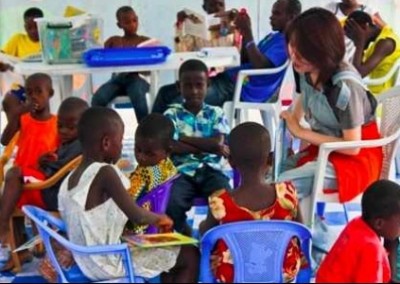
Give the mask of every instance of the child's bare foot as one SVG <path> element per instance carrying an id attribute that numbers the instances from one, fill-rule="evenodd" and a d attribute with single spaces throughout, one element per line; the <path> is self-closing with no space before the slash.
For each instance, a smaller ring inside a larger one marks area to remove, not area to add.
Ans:
<path id="1" fill-rule="evenodd" d="M 20 260 L 21 264 L 32 261 L 33 257 L 31 253 L 27 250 L 22 251 L 18 252 L 18 256 Z M 0 272 L 4 272 L 12 270 L 14 267 L 14 263 L 11 257 L 11 253 L 9 250 L 9 254 L 8 259 L 2 267 L 0 267 Z"/>

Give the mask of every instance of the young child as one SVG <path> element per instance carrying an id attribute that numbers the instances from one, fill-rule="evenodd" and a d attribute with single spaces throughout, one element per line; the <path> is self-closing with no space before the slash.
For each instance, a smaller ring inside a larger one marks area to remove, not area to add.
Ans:
<path id="1" fill-rule="evenodd" d="M 146 98 L 146 94 L 149 90 L 149 86 L 148 82 L 139 76 L 139 73 L 121 73 L 113 75 L 111 79 L 97 90 L 92 99 L 92 106 L 106 106 L 116 97 L 120 95 L 127 95 L 130 99 L 135 111 L 138 121 L 144 118 L 148 114 L 148 110 Z M 124 31 L 124 36 L 113 36 L 105 42 L 105 48 L 123 48 L 134 47 L 150 38 L 143 36 L 137 34 L 138 26 L 138 17 L 133 9 L 128 6 L 124 6 L 119 8 L 116 14 L 117 20 L 117 26 Z"/>
<path id="2" fill-rule="evenodd" d="M 114 110 L 100 107 L 94 107 L 86 111 L 79 122 L 78 131 L 78 136 L 83 149 L 83 160 L 79 167 L 70 174 L 62 183 L 59 194 L 59 210 L 68 228 L 75 228 L 67 232 L 69 240 L 74 243 L 85 246 L 115 244 L 119 243 L 125 225 L 128 220 L 138 225 L 149 224 L 155 225 L 163 231 L 169 231 L 174 224 L 167 216 L 155 214 L 137 206 L 128 193 L 129 181 L 116 166 L 111 165 L 119 159 L 121 152 L 124 125 L 121 119 Z M 198 255 L 193 247 L 182 247 L 178 256 L 179 247 L 170 248 L 149 250 L 134 250 L 132 259 L 134 263 L 135 271 L 137 276 L 153 277 L 161 272 L 154 269 L 153 264 L 165 271 L 172 269 L 167 275 L 175 282 L 187 281 L 192 282 L 197 279 L 198 261 Z M 86 277 L 94 281 L 121 277 L 124 273 L 121 258 L 113 256 L 89 256 L 74 255 L 74 259 Z"/>
<path id="3" fill-rule="evenodd" d="M 43 154 L 39 160 L 39 168 L 45 178 L 49 178 L 70 161 L 81 154 L 81 147 L 77 137 L 77 124 L 81 115 L 88 107 L 87 103 L 82 99 L 74 97 L 70 97 L 63 101 L 59 108 L 57 128 L 61 144 L 57 151 Z M 24 181 L 21 175 L 16 174 L 11 178 L 6 179 L 3 194 L 0 200 L 0 239 L 4 240 L 9 232 L 9 220 L 16 206 L 20 208 L 24 205 L 34 205 L 55 212 L 58 208 L 57 196 L 62 179 L 54 185 L 48 188 L 41 190 L 34 190 L 24 191 L 23 188 Z M 15 173 L 21 170 L 18 168 L 14 169 Z"/>
<path id="4" fill-rule="evenodd" d="M 200 224 L 200 233 L 203 234 L 216 225 L 240 221 L 277 219 L 301 221 L 301 215 L 299 211 L 297 195 L 294 186 L 289 182 L 274 184 L 269 184 L 264 180 L 269 168 L 270 138 L 268 131 L 262 126 L 253 122 L 248 122 L 235 127 L 230 134 L 229 141 L 230 154 L 229 159 L 231 166 L 239 172 L 241 177 L 241 185 L 231 193 L 224 188 L 210 196 L 209 201 L 210 211 L 206 220 Z M 232 259 L 223 257 L 229 254 L 229 249 L 223 241 L 218 241 L 213 253 L 213 269 L 216 279 L 222 282 L 232 283 L 234 279 Z M 283 271 L 285 282 L 293 280 L 299 271 L 301 264 L 301 251 L 298 241 L 294 238 L 287 250 L 287 256 L 284 263 Z"/>
<path id="5" fill-rule="evenodd" d="M 400 39 L 389 25 L 381 27 L 373 23 L 372 17 L 368 14 L 362 11 L 355 11 L 349 15 L 346 21 L 344 30 L 347 36 L 353 41 L 355 48 L 355 55 L 352 62 L 355 67 L 363 77 L 369 76 L 371 79 L 383 77 L 389 73 L 400 56 Z M 375 94 L 379 94 L 393 87 L 396 82 L 396 76 L 394 76 L 380 85 L 369 86 L 370 91 Z"/>
<path id="6" fill-rule="evenodd" d="M 26 34 L 20 33 L 15 34 L 5 45 L 1 50 L 5 54 L 21 58 L 27 57 L 41 52 L 41 48 L 39 40 L 39 34 L 37 25 L 35 19 L 43 17 L 43 12 L 37 8 L 29 8 L 24 13 L 23 17 Z M 2 102 L 2 105 L 9 122 L 12 116 L 10 113 L 22 108 L 23 111 L 24 107 L 24 103 L 26 99 L 24 87 L 17 84 L 15 84 L 9 92 L 5 96 Z M 0 72 L 4 72 L 13 69 L 10 65 L 3 63 Z"/>
<path id="7" fill-rule="evenodd" d="M 130 187 L 128 191 L 129 195 L 135 200 L 139 200 L 153 189 L 170 179 L 177 174 L 177 170 L 173 164 L 169 157 L 172 147 L 172 143 L 174 131 L 174 126 L 171 120 L 160 114 L 150 114 L 140 122 L 135 135 L 135 154 L 138 166 L 130 176 Z M 132 228 L 136 233 L 143 233 L 147 226 L 141 226 Z"/>
<path id="8" fill-rule="evenodd" d="M 214 192 L 222 188 L 230 189 L 229 179 L 222 171 L 222 156 L 227 156 L 227 148 L 224 144 L 225 138 L 229 132 L 229 127 L 222 109 L 205 104 L 204 100 L 209 82 L 207 67 L 201 60 L 188 60 L 182 64 L 179 70 L 179 81 L 177 85 L 184 99 L 184 103 L 172 105 L 164 114 L 174 122 L 177 141 L 173 142 L 172 150 L 174 163 L 181 175 L 175 181 L 172 187 L 167 213 L 174 221 L 176 231 L 183 231 L 186 219 L 186 212 L 191 208 L 193 200 L 196 196 L 207 197 Z"/>
<path id="9" fill-rule="evenodd" d="M 387 253 L 384 248 L 380 239 L 382 237 L 390 241 L 393 241 L 400 236 L 400 186 L 393 182 L 386 180 L 380 180 L 370 185 L 367 189 L 362 198 L 362 216 L 351 221 L 340 235 L 333 247 L 323 261 L 317 273 L 316 278 L 316 283 L 338 283 L 342 282 L 353 283 L 388 283 L 391 279 L 391 272 Z"/>
<path id="10" fill-rule="evenodd" d="M 27 107 L 30 111 L 24 114 L 18 111 L 12 114 L 12 118 L 8 123 L 1 137 L 1 144 L 6 145 L 19 130 L 18 149 L 13 168 L 8 171 L 5 178 L 6 186 L 4 194 L 12 192 L 6 187 L 17 188 L 21 183 L 21 179 L 25 182 L 30 182 L 44 179 L 45 175 L 41 172 L 38 161 L 40 156 L 46 153 L 53 151 L 57 148 L 59 141 L 57 133 L 57 117 L 50 113 L 49 105 L 49 101 L 53 94 L 52 84 L 50 76 L 40 73 L 29 76 L 26 83 Z M 0 214 L 0 254 L 3 254 L 4 248 L 9 230 L 7 220 L 12 213 L 15 207 L 2 206 Z M 2 198 L 6 205 L 15 204 L 17 200 L 11 200 L 5 194 Z M 4 254 L 2 258 L 7 258 L 8 254 Z M 15 195 L 14 198 L 19 199 Z"/>

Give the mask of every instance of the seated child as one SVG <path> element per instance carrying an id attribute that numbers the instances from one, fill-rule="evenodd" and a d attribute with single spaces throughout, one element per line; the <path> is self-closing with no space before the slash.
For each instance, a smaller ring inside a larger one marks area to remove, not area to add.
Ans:
<path id="1" fill-rule="evenodd" d="M 380 180 L 370 185 L 364 194 L 361 201 L 362 209 L 362 216 L 351 221 L 342 232 L 331 250 L 323 261 L 316 275 L 316 283 L 335 283 L 343 282 L 352 283 L 388 283 L 391 279 L 391 271 L 387 253 L 381 241 L 381 237 L 393 241 L 400 236 L 400 186 L 396 183 L 386 180 Z"/>
<path id="2" fill-rule="evenodd" d="M 207 197 L 216 191 L 223 188 L 230 189 L 229 179 L 222 171 L 222 156 L 227 156 L 227 150 L 224 141 L 229 132 L 228 122 L 221 108 L 207 105 L 204 100 L 209 82 L 207 67 L 201 60 L 188 60 L 182 64 L 179 70 L 179 88 L 184 100 L 184 104 L 175 104 L 163 114 L 171 119 L 175 125 L 175 132 L 178 140 L 173 142 L 172 150 L 174 163 L 181 175 L 175 181 L 172 187 L 170 199 L 166 213 L 174 220 L 175 225 L 174 229 L 181 232 L 185 228 L 186 212 L 190 210 L 194 198 L 199 196 Z"/>
<path id="3" fill-rule="evenodd" d="M 12 120 L 9 121 L 1 138 L 2 145 L 7 145 L 14 135 L 19 131 L 18 150 L 14 164 L 15 166 L 8 171 L 5 178 L 5 186 L 0 209 L 0 243 L 4 245 L 9 230 L 8 225 L 8 219 L 11 215 L 18 200 L 20 194 L 15 194 L 14 191 L 21 187 L 23 182 L 30 182 L 44 179 L 45 175 L 41 170 L 39 163 L 39 157 L 46 153 L 54 151 L 60 142 L 57 133 L 57 117 L 50 113 L 49 105 L 49 101 L 53 94 L 52 83 L 48 75 L 37 73 L 29 77 L 26 81 L 27 101 L 30 111 L 24 114 L 19 113 L 15 113 Z M 32 192 L 30 198 L 34 198 L 35 202 L 42 201 L 40 193 L 35 196 Z M 12 203 L 14 206 L 7 206 Z"/>
<path id="4" fill-rule="evenodd" d="M 127 95 L 130 99 L 135 111 L 138 121 L 144 118 L 148 113 L 148 108 L 146 98 L 146 94 L 149 90 L 149 86 L 148 82 L 139 76 L 139 73 L 125 73 L 113 74 L 112 78 L 98 89 L 93 96 L 92 101 L 92 106 L 106 106 L 115 98 L 120 95 Z M 118 27 L 124 31 L 124 36 L 113 36 L 105 42 L 105 48 L 123 48 L 134 47 L 150 38 L 143 36 L 137 34 L 138 24 L 138 17 L 133 9 L 128 6 L 124 6 L 119 8 L 116 14 Z"/>
<path id="5" fill-rule="evenodd" d="M 140 122 L 135 134 L 135 154 L 138 166 L 130 176 L 130 188 L 128 191 L 129 195 L 135 200 L 139 200 L 147 194 L 153 189 L 165 182 L 177 174 L 177 170 L 173 164 L 169 157 L 171 150 L 174 131 L 174 126 L 171 120 L 160 114 L 150 114 Z M 143 233 L 147 226 L 133 227 L 135 233 Z M 151 208 L 146 208 L 151 211 Z"/>
<path id="6" fill-rule="evenodd" d="M 77 127 L 78 121 L 83 112 L 88 108 L 88 104 L 82 99 L 75 97 L 70 97 L 63 101 L 59 108 L 57 128 L 61 144 L 57 151 L 43 154 L 39 160 L 40 171 L 44 174 L 45 178 L 49 178 L 69 162 L 81 154 L 81 148 L 80 143 L 77 139 Z M 56 184 L 48 188 L 40 190 L 23 190 L 24 180 L 16 173 L 15 179 L 6 179 L 3 195 L 0 199 L 0 226 L 1 230 L 0 235 L 8 234 L 9 230 L 8 224 L 12 213 L 16 207 L 21 208 L 25 205 L 34 205 L 47 210 L 54 211 L 58 210 L 58 202 L 57 195 L 63 178 L 59 180 Z M 16 168 L 15 171 L 21 170 Z M 13 265 L 10 262 L 10 267 Z"/>
<path id="7" fill-rule="evenodd" d="M 235 127 L 230 134 L 229 142 L 230 152 L 229 161 L 232 167 L 240 173 L 242 184 L 231 193 L 225 189 L 215 192 L 209 199 L 210 210 L 206 220 L 200 224 L 200 233 L 203 234 L 213 227 L 222 224 L 240 221 L 277 219 L 282 220 L 292 220 L 301 222 L 301 218 L 296 191 L 293 185 L 288 182 L 273 184 L 268 184 L 265 179 L 269 166 L 268 162 L 270 150 L 270 137 L 268 131 L 262 126 L 253 122 L 248 122 Z M 234 279 L 234 272 L 231 258 L 226 259 L 224 255 L 229 255 L 229 249 L 222 240 L 217 243 L 213 253 L 213 269 L 216 279 L 221 282 L 232 283 Z M 301 266 L 301 250 L 297 240 L 294 238 L 287 250 L 283 271 L 285 282 L 289 282 L 295 278 Z"/>
<path id="8" fill-rule="evenodd" d="M 78 131 L 78 136 L 83 149 L 83 161 L 62 183 L 58 197 L 60 213 L 66 224 L 67 228 L 75 228 L 67 232 L 69 240 L 75 244 L 89 246 L 96 245 L 119 244 L 123 230 L 128 220 L 139 225 L 152 224 L 164 231 L 169 231 L 173 225 L 173 221 L 166 216 L 153 213 L 138 207 L 128 193 L 129 181 L 117 167 L 112 165 L 119 159 L 121 153 L 124 124 L 121 119 L 114 110 L 100 107 L 94 107 L 86 111 L 79 122 Z M 133 250 L 133 259 L 136 276 L 153 277 L 162 272 L 172 270 L 164 276 L 175 282 L 192 282 L 197 281 L 198 255 L 194 247 L 185 246 L 180 249 L 176 247 L 148 250 Z M 120 277 L 124 275 L 124 271 L 121 258 L 110 255 L 104 255 L 88 256 L 74 255 L 74 259 L 85 276 L 94 281 Z"/>
<path id="9" fill-rule="evenodd" d="M 39 32 L 35 19 L 43 17 L 43 12 L 38 8 L 34 7 L 26 10 L 23 16 L 24 26 L 26 33 L 18 33 L 11 37 L 1 50 L 5 54 L 21 58 L 27 57 L 36 54 L 40 53 L 41 49 L 39 38 Z M 2 102 L 3 109 L 7 117 L 8 121 L 10 121 L 12 114 L 9 113 L 19 110 L 24 111 L 26 97 L 24 88 L 16 83 L 8 93 L 5 96 Z M 0 72 L 5 72 L 12 69 L 12 66 L 0 62 Z"/>

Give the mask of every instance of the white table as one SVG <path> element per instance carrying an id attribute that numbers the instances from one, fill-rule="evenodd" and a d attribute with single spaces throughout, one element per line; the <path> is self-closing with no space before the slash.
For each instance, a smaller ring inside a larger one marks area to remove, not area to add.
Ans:
<path id="1" fill-rule="evenodd" d="M 174 53 L 170 54 L 165 62 L 156 64 L 146 65 L 117 66 L 111 67 L 89 67 L 84 64 L 64 64 L 52 65 L 44 63 L 31 63 L 23 62 L 17 63 L 14 67 L 14 71 L 22 75 L 28 75 L 39 72 L 49 74 L 50 76 L 60 79 L 53 83 L 59 84 L 59 89 L 61 93 L 61 99 L 65 98 L 73 94 L 72 77 L 73 74 L 93 74 L 99 72 L 119 73 L 124 72 L 151 72 L 151 78 L 150 90 L 151 100 L 151 105 L 154 101 L 158 90 L 159 84 L 158 80 L 160 71 L 174 70 L 178 70 L 181 64 L 188 59 L 197 59 L 201 60 L 209 67 L 232 67 L 240 65 L 240 55 L 238 51 L 235 47 L 219 47 L 215 48 L 206 48 L 199 52 L 190 52 Z M 91 75 L 89 77 L 91 82 Z"/>

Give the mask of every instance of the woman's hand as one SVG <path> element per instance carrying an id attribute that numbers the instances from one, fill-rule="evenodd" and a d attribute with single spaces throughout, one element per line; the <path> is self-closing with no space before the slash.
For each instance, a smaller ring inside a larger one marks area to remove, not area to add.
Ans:
<path id="1" fill-rule="evenodd" d="M 285 120 L 287 127 L 290 132 L 294 137 L 299 138 L 302 128 L 295 116 L 290 112 L 288 111 L 283 111 L 280 115 L 281 118 Z"/>

